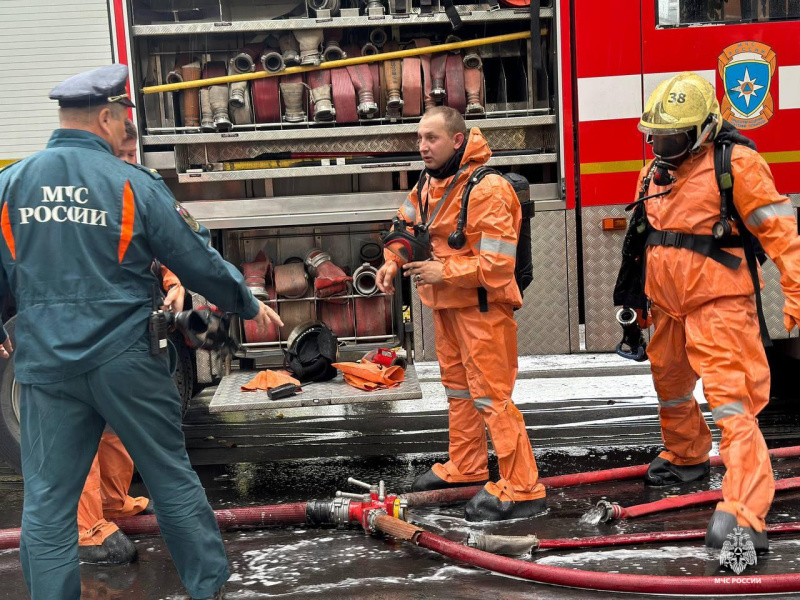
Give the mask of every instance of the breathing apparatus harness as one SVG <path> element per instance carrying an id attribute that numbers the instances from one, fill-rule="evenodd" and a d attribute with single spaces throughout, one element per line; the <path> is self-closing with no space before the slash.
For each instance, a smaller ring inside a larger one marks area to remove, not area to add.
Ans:
<path id="1" fill-rule="evenodd" d="M 718 262 L 727 268 L 738 269 L 742 259 L 724 250 L 728 248 L 742 248 L 754 288 L 761 338 L 765 347 L 771 347 L 771 343 L 763 312 L 758 273 L 758 265 L 766 261 L 766 254 L 755 236 L 747 229 L 733 202 L 733 177 L 731 165 L 732 149 L 735 144 L 746 145 L 755 151 L 755 144 L 727 122 L 723 122 L 723 127 L 714 141 L 714 158 L 715 172 L 721 199 L 719 219 L 712 228 L 712 235 L 707 235 L 660 230 L 654 228 L 646 217 L 645 200 L 668 195 L 672 189 L 647 196 L 651 181 L 659 185 L 656 179 L 676 181 L 669 171 L 670 163 L 656 159 L 643 179 L 638 199 L 626 207 L 626 211 L 634 209 L 623 246 L 623 259 L 614 292 L 614 305 L 646 310 L 648 303 L 644 290 L 646 263 L 646 246 L 672 246 L 691 250 Z M 738 235 L 732 234 L 734 222 L 737 226 Z"/>

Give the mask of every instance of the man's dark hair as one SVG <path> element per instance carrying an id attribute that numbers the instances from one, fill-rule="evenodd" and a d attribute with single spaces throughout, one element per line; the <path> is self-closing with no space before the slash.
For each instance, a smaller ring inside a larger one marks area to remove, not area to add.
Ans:
<path id="1" fill-rule="evenodd" d="M 444 122 L 445 128 L 449 135 L 454 135 L 461 132 L 466 138 L 467 134 L 467 126 L 461 114 L 453 108 L 445 106 L 436 106 L 425 111 L 423 118 L 435 116 L 441 116 Z"/>

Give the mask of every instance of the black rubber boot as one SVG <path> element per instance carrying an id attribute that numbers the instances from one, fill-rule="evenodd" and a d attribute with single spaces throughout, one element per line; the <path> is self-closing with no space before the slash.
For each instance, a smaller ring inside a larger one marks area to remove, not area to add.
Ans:
<path id="1" fill-rule="evenodd" d="M 147 506 L 141 511 L 134 516 L 145 515 L 154 515 L 155 511 L 154 504 L 152 500 L 149 500 Z"/>
<path id="2" fill-rule="evenodd" d="M 520 501 L 502 501 L 497 497 L 491 494 L 484 488 L 468 502 L 465 508 L 465 520 L 470 521 L 499 521 L 534 517 L 546 511 L 546 498 Z"/>
<path id="3" fill-rule="evenodd" d="M 137 557 L 137 551 L 134 545 L 122 531 L 118 530 L 106 538 L 101 545 L 89 546 L 79 546 L 79 560 L 83 563 L 117 565 L 128 564 L 134 562 Z"/>
<path id="4" fill-rule="evenodd" d="M 745 544 L 745 548 L 736 548 L 746 551 L 748 542 L 752 542 L 754 551 L 759 554 L 765 553 L 769 551 L 769 545 L 766 530 L 757 533 L 753 528 L 739 525 L 735 516 L 725 511 L 716 510 L 713 514 L 707 528 L 705 539 L 705 545 L 710 548 L 722 549 L 727 540 L 732 546 L 736 546 L 733 533 L 735 528 L 739 527 L 745 535 L 741 541 Z"/>
<path id="5" fill-rule="evenodd" d="M 437 476 L 431 468 L 430 470 L 416 477 L 411 488 L 412 492 L 417 492 L 453 488 L 484 485 L 488 480 L 460 483 L 451 483 L 444 480 Z"/>
<path id="6" fill-rule="evenodd" d="M 214 595 L 198 599 L 193 600 L 224 600 L 225 596 L 225 590 L 223 585 L 214 594 Z"/>
<path id="7" fill-rule="evenodd" d="M 644 477 L 645 484 L 651 486 L 667 486 L 685 483 L 701 479 L 708 475 L 710 468 L 710 460 L 695 465 L 683 466 L 676 465 L 660 457 L 656 457 L 650 464 L 648 469 Z"/>

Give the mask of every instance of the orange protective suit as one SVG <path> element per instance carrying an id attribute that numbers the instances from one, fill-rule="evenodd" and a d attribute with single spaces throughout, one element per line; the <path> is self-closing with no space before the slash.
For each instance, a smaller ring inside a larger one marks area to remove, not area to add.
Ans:
<path id="1" fill-rule="evenodd" d="M 484 481 L 488 478 L 486 432 L 487 425 L 498 458 L 501 477 L 499 483 L 487 482 L 486 490 L 503 501 L 522 501 L 543 498 L 546 490 L 538 481 L 538 471 L 522 415 L 511 400 L 517 369 L 517 340 L 512 308 L 521 306 L 522 298 L 514 277 L 517 239 L 521 221 L 521 208 L 512 187 L 501 176 L 487 175 L 471 192 L 466 231 L 467 243 L 459 250 L 450 249 L 446 239 L 456 228 L 463 190 L 471 173 L 490 158 L 492 152 L 478 128 L 470 130 L 461 166 L 469 165 L 451 192 L 450 199 L 429 228 L 434 258 L 444 263 L 443 283 L 417 287 L 421 301 L 433 309 L 437 349 L 442 379 L 449 402 L 449 462 L 433 466 L 434 473 L 443 480 L 454 483 Z M 453 179 L 430 179 L 429 189 L 422 189 L 423 198 L 428 195 L 430 215 Z M 397 213 L 408 222 L 420 222 L 419 192 L 414 188 Z M 487 291 L 489 312 L 479 312 L 478 290 L 481 286 Z M 385 259 L 400 262 L 392 252 L 385 251 Z"/>
<path id="2" fill-rule="evenodd" d="M 354 387 L 367 391 L 397 387 L 404 381 L 405 373 L 404 369 L 398 366 L 385 367 L 371 362 L 345 362 L 341 363 L 333 363 L 333 367 L 341 371 L 345 382 Z"/>
<path id="3" fill-rule="evenodd" d="M 117 435 L 106 431 L 102 437 L 79 502 L 78 511 L 79 545 L 84 546 L 101 545 L 106 538 L 118 530 L 117 526 L 106 519 L 136 515 L 148 506 L 149 500 L 144 497 L 130 497 L 128 493 L 133 474 L 133 462 Z"/>
<path id="4" fill-rule="evenodd" d="M 648 350 L 658 400 L 663 439 L 666 449 L 660 456 L 676 465 L 694 465 L 706 461 L 711 447 L 711 434 L 692 393 L 699 377 L 714 420 L 722 432 L 720 452 L 727 469 L 722 486 L 724 500 L 716 509 L 735 514 L 740 525 L 763 531 L 766 516 L 774 494 L 774 481 L 767 449 L 756 418 L 769 400 L 770 374 L 759 332 L 752 280 L 741 248 L 724 248 L 727 252 L 743 258 L 739 268 L 734 270 L 689 249 L 655 245 L 647 248 L 646 293 L 652 304 L 652 317 L 655 328 Z M 757 152 L 737 144 L 732 152 L 733 201 L 746 226 L 758 239 L 781 272 L 781 282 L 786 298 L 784 311 L 788 319 L 800 322 L 800 242 L 794 210 L 788 198 L 777 193 L 769 167 Z M 649 221 L 656 229 L 708 235 L 719 218 L 721 200 L 713 165 L 714 149 L 710 147 L 686 159 L 674 174 L 677 180 L 668 195 L 646 201 Z M 667 190 L 651 184 L 648 195 Z M 650 165 L 640 172 L 641 182 Z"/>
<path id="5" fill-rule="evenodd" d="M 133 461 L 117 435 L 112 432 L 105 432 L 102 437 L 79 501 L 78 510 L 79 545 L 84 546 L 101 545 L 106 538 L 118 530 L 117 526 L 105 519 L 137 515 L 148 506 L 149 500 L 144 497 L 132 497 L 128 495 L 134 468 Z M 167 290 L 176 285 L 180 285 L 180 280 L 175 274 L 162 265 L 160 269 L 163 290 Z"/>

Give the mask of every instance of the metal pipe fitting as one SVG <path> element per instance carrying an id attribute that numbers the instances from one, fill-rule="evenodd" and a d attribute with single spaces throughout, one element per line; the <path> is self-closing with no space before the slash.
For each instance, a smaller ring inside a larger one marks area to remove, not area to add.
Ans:
<path id="1" fill-rule="evenodd" d="M 262 54 L 260 59 L 263 67 L 266 72 L 275 73 L 285 69 L 285 63 L 282 55 L 275 50 Z"/>
<path id="2" fill-rule="evenodd" d="M 387 34 L 383 28 L 377 28 L 370 31 L 369 38 L 371 43 L 378 48 L 382 48 L 386 43 L 388 38 Z"/>
<path id="3" fill-rule="evenodd" d="M 324 61 L 329 61 L 342 60 L 347 58 L 347 54 L 342 49 L 338 41 L 330 40 L 326 44 L 322 56 Z"/>
<path id="4" fill-rule="evenodd" d="M 356 270 L 353 276 L 353 287 L 358 294 L 365 296 L 371 296 L 378 292 L 377 281 L 377 269 L 368 263 L 364 263 Z"/>
<path id="5" fill-rule="evenodd" d="M 373 56 L 379 53 L 378 48 L 372 43 L 368 42 L 362 46 L 361 51 L 361 56 Z"/>
<path id="6" fill-rule="evenodd" d="M 465 56 L 463 60 L 464 68 L 469 69 L 480 69 L 482 66 L 482 60 L 480 56 L 476 53 L 470 53 Z"/>

